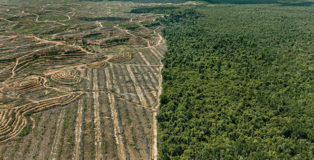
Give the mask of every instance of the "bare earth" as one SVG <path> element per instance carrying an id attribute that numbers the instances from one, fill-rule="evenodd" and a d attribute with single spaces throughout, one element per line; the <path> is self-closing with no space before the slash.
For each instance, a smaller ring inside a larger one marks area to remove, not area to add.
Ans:
<path id="1" fill-rule="evenodd" d="M 163 67 L 161 60 L 167 50 L 165 41 L 160 33 L 163 26 L 146 27 L 161 15 L 145 14 L 132 14 L 128 12 L 133 8 L 144 5 L 157 5 L 123 2 L 55 2 L 51 3 L 43 2 L 30 2 L 16 3 L 0 0 L 0 142 L 0 160 L 49 159 L 53 160 L 62 159 L 94 159 L 98 160 L 109 159 L 144 159 L 158 159 L 157 142 L 157 117 L 159 102 L 159 97 L 162 91 L 162 80 L 161 71 Z"/>

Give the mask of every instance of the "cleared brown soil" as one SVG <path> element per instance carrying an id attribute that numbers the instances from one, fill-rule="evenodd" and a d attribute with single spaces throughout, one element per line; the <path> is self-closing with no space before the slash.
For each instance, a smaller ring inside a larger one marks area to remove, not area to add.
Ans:
<path id="1" fill-rule="evenodd" d="M 163 66 L 161 60 L 166 50 L 165 42 L 159 33 L 161 27 L 147 28 L 142 25 L 142 21 L 153 22 L 158 16 L 127 13 L 131 8 L 144 4 L 117 2 L 85 3 L 30 3 L 26 2 L 22 5 L 7 2 L 0 6 L 1 19 L 0 17 L 0 25 L 6 29 L 0 29 L 0 160 L 49 159 L 53 160 L 66 159 L 80 160 L 85 159 L 131 159 L 138 160 L 157 159 L 157 123 L 156 116 L 158 112 L 159 98 L 161 91 L 161 70 Z M 127 30 L 126 24 L 135 24 L 140 27 L 136 30 Z"/>

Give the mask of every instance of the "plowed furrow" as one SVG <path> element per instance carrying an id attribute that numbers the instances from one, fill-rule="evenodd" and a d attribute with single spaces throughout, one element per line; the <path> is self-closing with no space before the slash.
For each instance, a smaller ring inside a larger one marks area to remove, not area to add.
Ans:
<path id="1" fill-rule="evenodd" d="M 114 133 L 116 141 L 118 148 L 118 155 L 119 159 L 124 160 L 126 159 L 125 148 L 123 140 L 122 134 L 118 117 L 118 113 L 116 109 L 116 107 L 114 95 L 113 95 L 109 93 L 108 96 L 110 104 L 111 114 L 112 120 L 113 118 L 114 129 Z"/>
<path id="2" fill-rule="evenodd" d="M 95 129 L 95 159 L 97 160 L 101 160 L 103 159 L 102 144 L 102 136 L 101 129 L 100 114 L 100 110 L 99 95 L 98 78 L 98 73 L 96 69 L 94 69 L 93 72 L 93 90 L 94 108 L 94 123 L 96 128 Z"/>
<path id="3" fill-rule="evenodd" d="M 145 63 L 147 65 L 151 65 L 151 64 L 145 57 L 142 52 L 138 52 L 138 53 Z"/>
<path id="4" fill-rule="evenodd" d="M 58 155 L 58 148 L 60 143 L 61 137 L 61 133 L 63 126 L 65 114 L 65 109 L 63 108 L 60 113 L 58 119 L 56 128 L 55 137 L 53 141 L 52 148 L 50 153 L 49 160 L 56 160 Z"/>
<path id="5" fill-rule="evenodd" d="M 128 71 L 132 81 L 134 84 L 136 91 L 137 95 L 138 95 L 141 102 L 144 106 L 147 106 L 147 102 L 140 87 L 139 86 L 139 85 L 133 72 L 130 66 L 128 64 L 127 66 L 127 71 Z"/>
<path id="6" fill-rule="evenodd" d="M 76 121 L 75 132 L 75 145 L 73 151 L 74 151 L 73 154 L 72 159 L 75 160 L 79 160 L 81 154 L 80 150 L 81 152 L 81 145 L 82 129 L 83 113 L 83 104 L 84 102 L 82 97 L 78 102 L 78 108 Z"/>

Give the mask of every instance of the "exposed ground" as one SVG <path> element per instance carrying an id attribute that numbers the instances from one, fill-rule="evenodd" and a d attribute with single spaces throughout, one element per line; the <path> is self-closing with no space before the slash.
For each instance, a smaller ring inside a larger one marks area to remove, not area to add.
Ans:
<path id="1" fill-rule="evenodd" d="M 137 3 L 111 2 L 79 2 L 74 3 L 58 2 L 49 3 L 33 2 L 14 3 L 0 1 L 0 129 L 0 159 L 10 160 L 15 159 L 74 159 L 157 159 L 157 123 L 156 119 L 161 91 L 161 70 L 163 66 L 161 60 L 166 50 L 166 44 L 160 34 L 162 26 L 146 27 L 142 24 L 153 23 L 159 15 L 145 14 L 129 14 L 130 9 L 144 4 Z"/>

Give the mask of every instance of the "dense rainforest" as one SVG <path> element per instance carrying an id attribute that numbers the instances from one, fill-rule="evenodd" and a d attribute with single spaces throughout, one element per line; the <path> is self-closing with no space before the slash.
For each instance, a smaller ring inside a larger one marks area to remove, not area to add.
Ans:
<path id="1" fill-rule="evenodd" d="M 165 27 L 163 35 L 167 41 L 168 51 L 163 59 L 164 67 L 162 72 L 163 78 L 163 90 L 158 118 L 158 141 L 159 159 L 163 160 L 194 159 L 200 160 L 219 159 L 255 159 L 296 159 L 309 160 L 313 159 L 314 141 L 314 96 L 313 91 L 314 79 L 314 40 L 313 7 L 297 7 L 277 5 L 266 5 L 203 5 L 188 9 L 176 9 L 163 18 L 159 20 Z"/>

